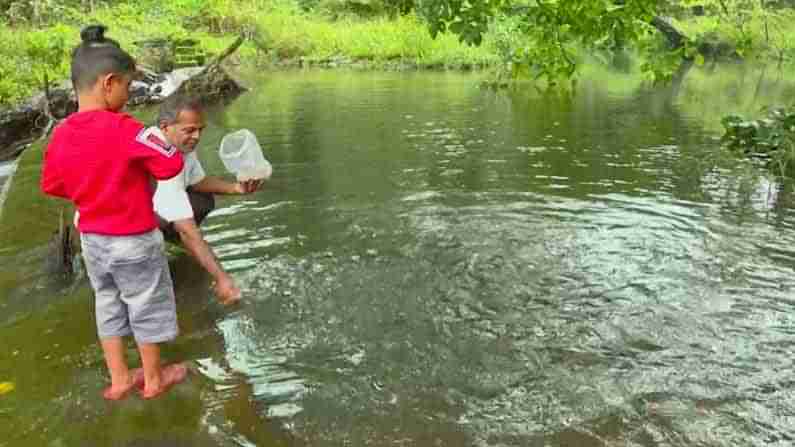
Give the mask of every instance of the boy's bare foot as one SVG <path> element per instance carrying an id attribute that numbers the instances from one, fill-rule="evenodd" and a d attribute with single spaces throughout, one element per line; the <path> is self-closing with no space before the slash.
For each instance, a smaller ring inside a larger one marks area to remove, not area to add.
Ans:
<path id="1" fill-rule="evenodd" d="M 142 386 L 144 383 L 144 376 L 143 369 L 137 368 L 130 371 L 130 382 L 121 387 L 108 386 L 103 392 L 103 397 L 106 399 L 115 401 L 123 399 L 135 388 Z"/>
<path id="2" fill-rule="evenodd" d="M 187 377 L 187 367 L 183 364 L 179 364 L 174 364 L 164 367 L 161 372 L 161 382 L 159 388 L 153 389 L 149 389 L 144 386 L 141 390 L 140 394 L 143 399 L 152 399 L 158 397 L 168 391 L 172 386 L 181 382 Z"/>

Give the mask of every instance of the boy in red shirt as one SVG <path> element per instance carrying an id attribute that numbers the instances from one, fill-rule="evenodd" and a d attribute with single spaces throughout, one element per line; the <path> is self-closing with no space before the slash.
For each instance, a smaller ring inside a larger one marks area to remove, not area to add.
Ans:
<path id="1" fill-rule="evenodd" d="M 79 110 L 56 128 L 46 151 L 40 187 L 45 193 L 73 201 L 80 215 L 78 226 L 86 269 L 95 293 L 98 332 L 112 384 L 102 394 L 107 400 L 123 399 L 134 387 L 143 385 L 143 398 L 154 398 L 186 377 L 187 369 L 182 363 L 161 368 L 159 343 L 173 340 L 178 333 L 173 287 L 163 246 L 163 241 L 153 209 L 153 179 L 168 179 L 180 173 L 184 166 L 181 153 L 163 140 L 145 136 L 143 124 L 120 112 L 127 102 L 129 86 L 136 72 L 135 61 L 112 40 L 104 37 L 105 26 L 89 26 L 81 32 L 82 43 L 72 53 L 72 80 L 78 96 Z M 142 360 L 143 370 L 130 371 L 126 363 L 123 336 L 134 335 Z"/>

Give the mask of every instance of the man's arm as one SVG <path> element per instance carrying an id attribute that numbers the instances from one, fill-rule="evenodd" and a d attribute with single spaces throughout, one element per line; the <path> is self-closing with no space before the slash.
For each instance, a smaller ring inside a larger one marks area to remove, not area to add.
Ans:
<path id="1" fill-rule="evenodd" d="M 216 280 L 215 291 L 216 294 L 223 304 L 230 304 L 240 299 L 240 290 L 235 286 L 234 282 L 231 278 L 223 269 L 218 262 L 211 248 L 203 238 L 203 235 L 193 219 L 185 219 L 174 222 L 174 226 L 177 231 L 184 246 L 188 251 L 199 263 Z"/>
<path id="2" fill-rule="evenodd" d="M 204 193 L 231 195 L 239 195 L 252 193 L 259 189 L 262 180 L 251 180 L 243 182 L 229 182 L 213 176 L 208 176 L 192 186 L 193 190 Z"/>

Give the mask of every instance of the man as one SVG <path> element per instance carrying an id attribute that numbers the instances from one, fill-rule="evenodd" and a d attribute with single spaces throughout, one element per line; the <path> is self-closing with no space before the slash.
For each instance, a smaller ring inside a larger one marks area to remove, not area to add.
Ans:
<path id="1" fill-rule="evenodd" d="M 181 241 L 184 247 L 215 280 L 214 290 L 220 302 L 227 304 L 240 300 L 240 291 L 229 274 L 224 271 L 210 247 L 204 239 L 199 226 L 202 221 L 215 207 L 213 194 L 249 194 L 258 190 L 262 180 L 253 180 L 242 182 L 229 182 L 216 177 L 206 176 L 195 152 L 205 125 L 202 105 L 196 98 L 176 95 L 166 100 L 161 106 L 156 127 L 148 130 L 157 136 L 163 138 L 183 153 L 185 161 L 184 169 L 180 174 L 170 180 L 158 181 L 154 201 L 154 209 L 160 220 L 160 228 L 167 240 L 174 241 Z"/>

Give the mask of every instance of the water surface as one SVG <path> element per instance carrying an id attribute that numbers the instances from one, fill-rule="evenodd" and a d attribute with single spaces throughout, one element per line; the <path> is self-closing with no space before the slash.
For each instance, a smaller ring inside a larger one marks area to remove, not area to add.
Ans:
<path id="1" fill-rule="evenodd" d="M 160 401 L 108 404 L 99 397 L 105 373 L 91 312 L 91 292 L 85 280 L 66 285 L 38 272 L 37 252 L 2 253 L 0 275 L 9 284 L 0 303 L 0 381 L 14 381 L 16 390 L 0 397 L 0 446 L 335 446 L 663 446 L 790 445 L 795 436 L 793 379 L 795 219 L 789 196 L 747 164 L 727 157 L 718 147 L 716 125 L 721 114 L 795 99 L 794 83 L 759 72 L 695 73 L 679 94 L 641 88 L 636 78 L 615 76 L 583 80 L 577 94 L 544 94 L 529 88 L 502 93 L 481 89 L 472 75 L 321 72 L 272 73 L 248 78 L 253 90 L 227 108 L 213 110 L 200 155 L 209 173 L 224 174 L 215 149 L 223 134 L 242 127 L 254 130 L 274 167 L 274 180 L 255 196 L 223 198 L 203 229 L 218 255 L 246 292 L 244 305 L 228 310 L 214 304 L 206 274 L 183 253 L 172 254 L 182 336 L 163 352 L 167 360 L 191 359 L 196 374 Z"/>

